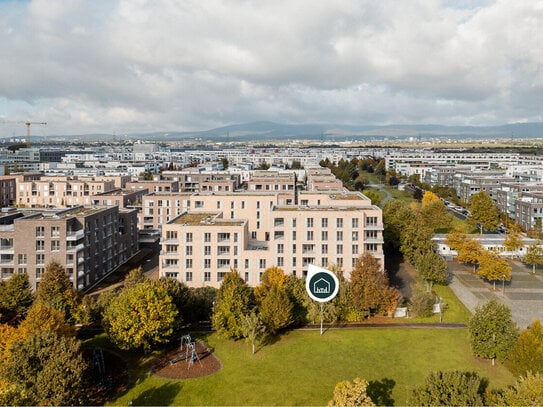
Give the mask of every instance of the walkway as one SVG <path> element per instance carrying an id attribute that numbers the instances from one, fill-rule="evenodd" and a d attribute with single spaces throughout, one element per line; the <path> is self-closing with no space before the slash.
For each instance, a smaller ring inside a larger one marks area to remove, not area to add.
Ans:
<path id="1" fill-rule="evenodd" d="M 512 280 L 504 284 L 500 281 L 496 283 L 496 290 L 493 289 L 493 284 L 482 280 L 479 276 L 475 275 L 472 268 L 460 263 L 448 261 L 448 270 L 454 275 L 450 287 L 467 308 L 473 313 L 476 307 L 490 300 L 495 299 L 507 305 L 511 310 L 513 319 L 521 329 L 528 327 L 536 318 L 543 322 L 543 277 L 540 270 L 535 274 L 531 274 L 531 266 L 528 267 L 517 261 L 509 261 L 512 268 Z"/>

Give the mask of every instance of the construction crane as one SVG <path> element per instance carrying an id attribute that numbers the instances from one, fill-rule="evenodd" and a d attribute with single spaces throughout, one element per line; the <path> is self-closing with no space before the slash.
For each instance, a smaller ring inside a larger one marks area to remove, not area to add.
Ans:
<path id="1" fill-rule="evenodd" d="M 2 120 L 0 121 L 1 123 L 20 124 L 25 124 L 27 129 L 26 134 L 26 148 L 30 148 L 30 125 L 35 124 L 44 125 L 48 124 L 45 122 L 41 122 L 21 121 L 10 121 Z"/>

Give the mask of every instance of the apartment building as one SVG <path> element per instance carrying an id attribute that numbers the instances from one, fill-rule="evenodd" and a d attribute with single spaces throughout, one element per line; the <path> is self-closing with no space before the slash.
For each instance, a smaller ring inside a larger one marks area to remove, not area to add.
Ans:
<path id="1" fill-rule="evenodd" d="M 174 192 L 179 192 L 179 184 L 177 181 L 167 180 L 140 180 L 127 182 L 124 187 L 129 190 L 146 190 L 149 192 L 155 192 L 159 193 L 163 192 L 167 193 Z"/>
<path id="2" fill-rule="evenodd" d="M 533 228 L 540 230 L 543 230 L 543 192 L 523 192 L 515 201 L 515 222 L 527 231 Z"/>
<path id="3" fill-rule="evenodd" d="M 195 194 L 191 196 L 190 209 L 162 226 L 162 249 L 160 259 L 160 275 L 176 278 L 190 286 L 219 286 L 225 274 L 233 268 L 237 269 L 248 284 L 255 286 L 259 284 L 260 278 L 265 269 L 274 266 L 281 267 L 286 273 L 300 277 L 306 275 L 309 263 L 325 267 L 336 263 L 342 266 L 348 279 L 357 259 L 365 252 L 371 252 L 384 265 L 382 211 L 361 194 L 344 191 L 340 193 L 300 193 L 299 204 L 294 203 L 294 194 L 241 192 L 236 194 Z"/>
<path id="4" fill-rule="evenodd" d="M 0 207 L 4 207 L 11 206 L 16 202 L 16 178 L 8 176 L 0 176 Z"/>
<path id="5" fill-rule="evenodd" d="M 28 273 L 32 289 L 36 289 L 48 263 L 56 261 L 63 265 L 75 289 L 84 291 L 133 256 L 137 251 L 136 211 L 112 207 L 79 207 L 61 210 L 19 210 L 3 214 L 0 218 L 0 280 L 8 279 L 15 273 Z"/>
<path id="6" fill-rule="evenodd" d="M 500 211 L 508 215 L 510 218 L 515 219 L 516 209 L 515 202 L 524 192 L 543 192 L 543 184 L 538 183 L 502 182 L 499 188 L 495 192 L 495 199 Z"/>

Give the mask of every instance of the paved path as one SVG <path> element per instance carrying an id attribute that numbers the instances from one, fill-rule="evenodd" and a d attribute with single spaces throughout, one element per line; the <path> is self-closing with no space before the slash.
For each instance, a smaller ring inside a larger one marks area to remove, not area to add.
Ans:
<path id="1" fill-rule="evenodd" d="M 386 194 L 384 198 L 381 201 L 379 205 L 379 207 L 381 207 L 382 208 L 386 202 L 393 198 L 392 194 L 390 193 L 384 185 L 380 184 L 369 184 L 368 187 L 371 187 L 383 192 Z"/>
<path id="2" fill-rule="evenodd" d="M 543 277 L 540 270 L 535 274 L 531 274 L 531 267 L 527 267 L 516 261 L 511 261 L 512 271 L 512 281 L 507 283 L 497 282 L 495 291 L 492 283 L 485 282 L 481 278 L 474 274 L 472 268 L 456 262 L 448 261 L 448 270 L 454 275 L 450 286 L 457 296 L 472 313 L 475 308 L 491 299 L 495 299 L 507 305 L 511 310 L 513 319 L 521 329 L 528 327 L 536 318 L 543 322 Z"/>

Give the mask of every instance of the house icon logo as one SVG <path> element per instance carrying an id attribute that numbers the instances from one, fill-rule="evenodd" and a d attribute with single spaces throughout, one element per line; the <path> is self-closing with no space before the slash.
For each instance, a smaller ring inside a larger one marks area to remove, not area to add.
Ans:
<path id="1" fill-rule="evenodd" d="M 326 302 L 332 300 L 337 294 L 339 290 L 339 282 L 337 276 L 332 272 L 326 269 L 312 265 L 309 265 L 306 281 L 306 290 L 309 296 L 314 300 L 320 302 Z"/>
<path id="2" fill-rule="evenodd" d="M 323 294 L 330 294 L 331 290 L 330 289 L 330 282 L 324 279 L 325 278 L 321 278 L 319 279 L 313 283 L 313 291 L 314 293 Z"/>

